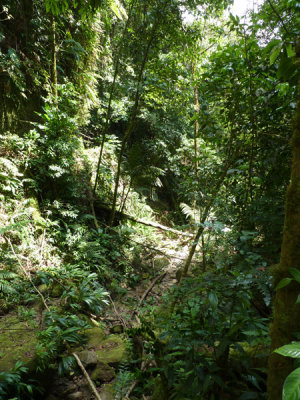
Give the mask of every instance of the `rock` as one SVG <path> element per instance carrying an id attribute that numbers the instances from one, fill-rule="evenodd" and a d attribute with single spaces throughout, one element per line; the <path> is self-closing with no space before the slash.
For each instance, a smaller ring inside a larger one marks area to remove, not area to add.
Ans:
<path id="1" fill-rule="evenodd" d="M 99 362 L 97 366 L 93 372 L 92 371 L 91 378 L 96 382 L 110 382 L 115 376 L 116 375 L 114 369 L 107 364 L 100 362 Z"/>
<path id="2" fill-rule="evenodd" d="M 127 355 L 126 344 L 125 340 L 119 335 L 113 334 L 105 338 L 105 334 L 104 330 L 100 327 L 97 327 L 85 330 L 88 340 L 87 344 L 85 346 L 87 349 L 95 352 L 97 356 L 99 362 L 113 366 L 117 366 L 120 362 L 127 359 Z M 85 351 L 77 352 L 80 358 L 80 353 L 84 353 Z"/>
<path id="3" fill-rule="evenodd" d="M 106 384 L 101 387 L 100 396 L 101 396 L 101 400 L 114 400 L 114 388 L 112 384 Z"/>
<path id="4" fill-rule="evenodd" d="M 99 346 L 104 339 L 105 338 L 105 334 L 104 330 L 100 327 L 96 327 L 89 329 L 85 330 L 85 333 L 88 341 L 86 347 L 90 349 L 99 347 Z"/>
<path id="5" fill-rule="evenodd" d="M 126 360 L 127 356 L 126 343 L 124 339 L 119 335 L 110 335 L 107 339 L 103 340 L 95 349 L 98 359 L 98 361 L 104 363 L 108 364 L 112 366 L 116 366 L 122 361 Z"/>
<path id="6" fill-rule="evenodd" d="M 96 365 L 98 360 L 96 352 L 92 350 L 84 350 L 80 352 L 79 351 L 78 356 L 85 367 Z"/>
<path id="7" fill-rule="evenodd" d="M 37 287 L 40 292 L 40 293 L 45 294 L 47 293 L 49 288 L 47 284 L 42 284 Z"/>
<path id="8" fill-rule="evenodd" d="M 123 325 L 119 324 L 117 325 L 115 325 L 110 328 L 110 333 L 114 333 L 116 334 L 121 333 L 125 330 L 124 329 Z"/>
<path id="9" fill-rule="evenodd" d="M 35 329 L 25 321 L 21 321 L 14 315 L 7 314 L 1 318 L 0 323 L 0 371 L 8 371 L 9 369 L 14 367 L 16 362 L 19 361 L 23 362 L 28 368 L 34 367 L 36 354 L 36 347 L 37 341 Z M 7 328 L 13 328 L 13 330 L 7 330 Z"/>
<path id="10" fill-rule="evenodd" d="M 79 391 L 78 392 L 72 393 L 67 396 L 67 399 L 72 400 L 82 399 L 83 397 L 83 393 Z"/>
<path id="11" fill-rule="evenodd" d="M 51 293 L 52 297 L 57 298 L 61 296 L 63 292 L 63 287 L 60 285 L 56 285 L 52 288 Z"/>

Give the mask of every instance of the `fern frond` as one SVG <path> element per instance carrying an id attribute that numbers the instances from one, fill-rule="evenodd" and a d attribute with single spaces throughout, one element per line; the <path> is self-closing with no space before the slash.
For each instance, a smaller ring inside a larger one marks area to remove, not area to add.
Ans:
<path id="1" fill-rule="evenodd" d="M 0 280 L 0 292 L 2 292 L 4 294 L 11 294 L 16 292 L 16 291 L 13 287 L 9 282 L 4 280 Z"/>
<path id="2" fill-rule="evenodd" d="M 4 270 L 0 270 L 0 279 L 5 280 L 7 280 L 17 278 L 18 275 L 16 273 L 9 271 Z"/>
<path id="3" fill-rule="evenodd" d="M 182 209 L 183 214 L 191 220 L 191 222 L 195 222 L 199 223 L 200 219 L 200 214 L 199 210 L 194 210 L 196 209 L 192 208 L 188 205 L 184 203 L 181 203 L 180 205 L 181 211 Z"/>

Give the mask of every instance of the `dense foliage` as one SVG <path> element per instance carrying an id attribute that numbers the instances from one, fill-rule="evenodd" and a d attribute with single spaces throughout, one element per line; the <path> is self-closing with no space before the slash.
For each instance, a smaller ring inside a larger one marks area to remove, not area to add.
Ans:
<path id="1" fill-rule="evenodd" d="M 275 267 L 280 262 L 284 217 L 284 197 L 290 176 L 292 133 L 296 137 L 298 119 L 292 126 L 297 104 L 297 83 L 299 79 L 299 3 L 295 0 L 267 0 L 243 19 L 224 11 L 232 2 L 225 0 L 123 0 L 100 1 L 10 0 L 0 5 L 0 316 L 17 313 L 21 321 L 35 320 L 37 332 L 36 361 L 33 372 L 20 362 L 10 371 L 0 371 L 0 398 L 40 398 L 43 390 L 31 376 L 49 369 L 57 369 L 61 376 L 77 369 L 72 353 L 74 348 L 85 343 L 85 332 L 96 320 L 105 321 L 110 304 L 120 301 L 146 277 L 155 274 L 154 261 L 151 268 L 148 260 L 163 243 L 146 221 L 158 222 L 191 235 L 188 254 L 176 285 L 165 293 L 159 305 L 147 301 L 137 322 L 123 323 L 132 339 L 132 360 L 121 366 L 116 381 L 116 396 L 123 397 L 134 380 L 132 396 L 154 400 L 177 399 L 266 399 L 267 362 L 270 349 L 269 325 L 272 317 L 272 301 L 275 293 L 291 284 L 295 293 L 299 293 L 299 265 Z M 287 343 L 299 339 L 300 327 L 294 326 L 291 333 L 281 340 L 278 355 L 299 358 L 299 342 Z M 280 381 L 285 381 L 283 399 L 295 398 L 299 368 L 294 371 L 290 363 Z M 139 354 L 134 347 L 136 337 L 143 342 L 143 351 Z M 272 285 L 272 274 L 278 288 Z M 168 232 L 168 240 L 176 239 Z M 194 254 L 201 262 L 193 262 Z"/>

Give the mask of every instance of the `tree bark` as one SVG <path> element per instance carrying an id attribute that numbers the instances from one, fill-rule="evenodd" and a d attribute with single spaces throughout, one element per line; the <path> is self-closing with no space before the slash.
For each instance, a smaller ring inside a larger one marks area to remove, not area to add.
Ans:
<path id="1" fill-rule="evenodd" d="M 289 373 L 293 370 L 293 361 L 290 357 L 285 357 L 273 352 L 276 348 L 289 343 L 295 339 L 295 334 L 300 331 L 300 304 L 295 304 L 300 291 L 300 286 L 297 282 L 293 281 L 287 286 L 277 290 L 274 305 L 274 319 L 270 330 L 271 342 L 271 354 L 269 360 L 269 369 L 267 386 L 268 400 L 282 400 L 282 388 L 284 381 Z M 274 270 L 274 281 L 275 285 L 283 278 L 290 277 L 289 268 L 295 268 L 300 270 L 300 99 L 299 97 L 294 124 L 294 129 L 292 141 L 293 147 L 293 155 L 291 175 L 291 181 L 287 191 L 285 205 L 285 220 L 284 224 L 280 263 Z M 298 87 L 300 90 L 300 81 Z"/>

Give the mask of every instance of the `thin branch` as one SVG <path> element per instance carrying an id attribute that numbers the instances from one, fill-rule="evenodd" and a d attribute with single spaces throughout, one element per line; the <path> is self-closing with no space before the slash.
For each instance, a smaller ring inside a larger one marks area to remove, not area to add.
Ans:
<path id="1" fill-rule="evenodd" d="M 77 362 L 77 363 L 82 371 L 87 380 L 90 387 L 96 397 L 97 400 L 101 400 L 101 398 L 94 384 L 88 374 L 86 370 L 80 360 L 77 354 L 74 352 L 72 354 Z"/>
<path id="2" fill-rule="evenodd" d="M 135 309 L 132 313 L 131 316 L 131 320 L 134 315 L 134 314 L 138 314 L 139 312 L 138 310 L 141 305 L 147 296 L 158 281 L 163 279 L 165 276 L 167 272 L 165 270 L 165 272 L 158 276 L 151 282 L 150 286 L 146 289 L 139 302 Z"/>
<path id="3" fill-rule="evenodd" d="M 270 0 L 267 0 L 270 6 L 278 18 L 282 25 L 282 26 L 288 35 L 290 35 L 290 33 L 287 28 L 283 20 L 280 15 L 277 11 L 273 4 L 272 4 Z"/>
<path id="4" fill-rule="evenodd" d="M 115 304 L 110 295 L 109 294 L 109 298 L 113 306 L 114 310 L 115 313 L 118 318 L 118 319 L 123 325 L 125 329 L 128 328 L 128 324 L 129 325 L 122 316 L 117 310 Z"/>
<path id="5" fill-rule="evenodd" d="M 134 380 L 124 397 L 123 396 L 122 400 L 129 400 L 129 397 L 136 385 L 137 385 L 138 381 L 137 379 L 135 380 Z M 148 360 L 146 360 L 145 364 L 141 367 L 141 371 L 144 371 L 149 364 L 150 362 L 149 358 Z"/>
<path id="6" fill-rule="evenodd" d="M 37 293 L 38 293 L 41 298 L 44 305 L 48 312 L 50 312 L 50 310 L 43 295 L 35 285 L 30 275 L 30 274 L 25 268 L 21 262 L 20 259 L 16 253 L 12 244 L 9 238 L 5 237 L 6 240 L 9 244 L 13 253 L 16 258 L 21 269 L 30 282 Z"/>
<path id="7" fill-rule="evenodd" d="M 214 204 L 216 196 L 226 177 L 228 169 L 233 162 L 237 156 L 239 151 L 238 147 L 235 152 L 231 158 L 224 164 L 223 171 L 218 180 L 213 191 L 210 199 L 207 204 L 205 208 L 201 219 L 199 228 L 195 237 L 193 241 L 187 258 L 185 263 L 177 285 L 178 293 L 175 297 L 170 306 L 171 314 L 172 314 L 179 299 L 179 290 L 181 287 L 184 278 L 187 274 L 193 258 L 196 248 L 203 233 L 205 228 L 205 223 L 210 211 Z"/>

